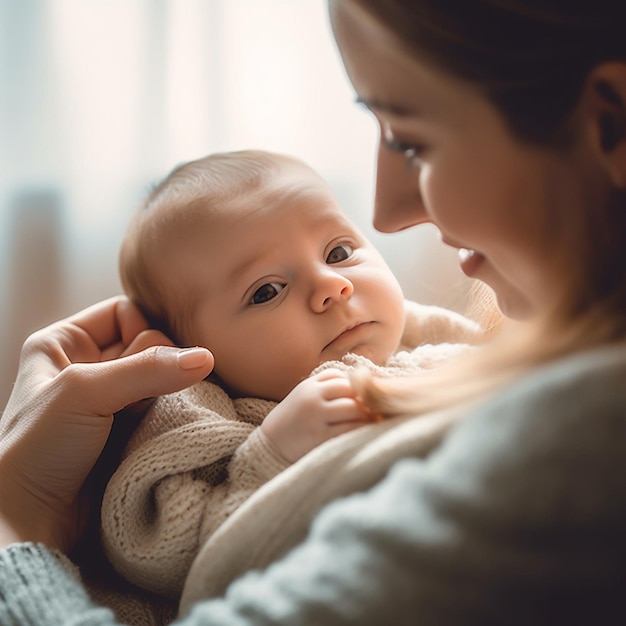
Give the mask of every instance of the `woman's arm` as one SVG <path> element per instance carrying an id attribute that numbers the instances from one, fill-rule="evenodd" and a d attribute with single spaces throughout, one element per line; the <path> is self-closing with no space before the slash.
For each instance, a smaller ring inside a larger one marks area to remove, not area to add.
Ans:
<path id="1" fill-rule="evenodd" d="M 161 333 L 149 329 L 137 309 L 125 298 L 113 298 L 36 332 L 25 342 L 12 395 L 0 421 L 0 545 L 22 540 L 44 541 L 49 546 L 69 550 L 79 537 L 85 513 L 81 488 L 104 446 L 110 431 L 114 412 L 142 399 L 183 388 L 205 377 L 213 367 L 213 356 L 205 349 L 181 350 L 173 347 Z"/>

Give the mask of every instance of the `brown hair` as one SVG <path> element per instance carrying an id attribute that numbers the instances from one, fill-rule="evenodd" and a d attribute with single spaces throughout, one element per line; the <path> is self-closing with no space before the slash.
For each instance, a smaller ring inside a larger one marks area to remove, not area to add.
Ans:
<path id="1" fill-rule="evenodd" d="M 609 0 L 354 0 L 390 29 L 410 50 L 449 73 L 475 83 L 499 109 L 519 138 L 528 141 L 547 142 L 555 137 L 575 105 L 589 71 L 601 61 L 626 59 L 626 38 L 624 34 L 625 7 L 623 3 Z"/>

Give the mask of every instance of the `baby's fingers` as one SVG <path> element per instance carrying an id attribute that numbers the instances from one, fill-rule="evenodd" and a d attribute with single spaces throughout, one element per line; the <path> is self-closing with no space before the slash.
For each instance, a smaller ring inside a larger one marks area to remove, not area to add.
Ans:
<path id="1" fill-rule="evenodd" d="M 324 381 L 331 380 L 339 378 L 348 378 L 347 372 L 338 368 L 327 368 L 310 377 L 319 381 Z"/>
<path id="2" fill-rule="evenodd" d="M 335 400 L 329 403 L 326 418 L 326 424 L 331 427 L 347 423 L 352 423 L 363 424 L 373 422 L 371 415 L 361 402 L 354 398 L 347 398 L 343 397 Z"/>
<path id="3" fill-rule="evenodd" d="M 333 401 L 342 398 L 355 398 L 356 394 L 347 373 L 337 370 L 324 370 L 321 374 L 329 373 L 317 381 L 321 390 L 321 397 L 327 401 Z"/>

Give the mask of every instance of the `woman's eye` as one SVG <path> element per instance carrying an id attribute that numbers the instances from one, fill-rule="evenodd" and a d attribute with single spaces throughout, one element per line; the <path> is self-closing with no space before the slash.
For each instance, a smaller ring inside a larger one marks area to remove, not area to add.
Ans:
<path id="1" fill-rule="evenodd" d="M 425 151 L 425 146 L 418 144 L 411 144 L 389 139 L 385 139 L 385 145 L 389 150 L 403 154 L 409 161 L 418 161 Z"/>
<path id="2" fill-rule="evenodd" d="M 426 150 L 426 146 L 422 144 L 404 142 L 396 139 L 390 129 L 386 125 L 383 129 L 383 141 L 386 148 L 394 152 L 403 154 L 407 160 L 410 166 L 418 165 L 421 157 L 423 156 Z"/>
<path id="3" fill-rule="evenodd" d="M 252 296 L 249 302 L 249 304 L 255 305 L 264 303 L 269 301 L 276 297 L 285 287 L 286 285 L 278 283 L 267 283 L 258 288 Z"/>
<path id="4" fill-rule="evenodd" d="M 345 244 L 340 245 L 336 246 L 331 250 L 326 259 L 326 263 L 331 264 L 338 263 L 347 259 L 353 254 L 353 249 L 349 245 Z"/>

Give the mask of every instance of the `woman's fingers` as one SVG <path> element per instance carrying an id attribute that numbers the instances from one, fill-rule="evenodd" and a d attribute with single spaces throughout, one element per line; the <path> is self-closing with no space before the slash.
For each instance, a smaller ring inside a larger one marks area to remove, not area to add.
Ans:
<path id="1" fill-rule="evenodd" d="M 116 297 L 94 305 L 66 319 L 51 325 L 31 335 L 23 345 L 17 389 L 20 393 L 13 394 L 9 414 L 19 412 L 20 407 L 31 403 L 39 393 L 46 393 L 46 389 L 55 389 L 54 405 L 59 412 L 87 415 L 109 415 L 143 399 L 180 390 L 205 378 L 212 370 L 214 361 L 211 353 L 203 348 L 184 349 L 172 347 L 170 340 L 158 331 L 149 329 L 139 311 L 125 297 Z"/>
<path id="2" fill-rule="evenodd" d="M 102 349 L 120 341 L 125 345 L 129 345 L 137 334 L 148 328 L 148 324 L 137 308 L 125 296 L 117 296 L 95 304 L 81 311 L 58 323 L 61 326 L 72 326 L 83 331 L 91 338 L 95 345 Z"/>
<path id="3" fill-rule="evenodd" d="M 102 360 L 108 360 L 122 356 L 128 356 L 137 353 L 154 346 L 174 346 L 173 342 L 165 335 L 161 332 L 153 329 L 148 329 L 139 332 L 134 338 L 127 343 L 115 344 L 104 350 L 102 354 Z"/>
<path id="4" fill-rule="evenodd" d="M 150 346 L 173 344 L 163 333 L 149 328 L 145 319 L 136 307 L 126 297 L 120 296 L 103 301 L 50 326 L 35 334 L 35 341 L 47 340 L 49 344 L 56 342 L 56 349 L 52 355 L 54 362 L 61 366 L 71 363 L 82 362 L 92 362 L 117 358 L 122 355 L 140 351 Z"/>
<path id="5" fill-rule="evenodd" d="M 129 346 L 138 335 L 148 329 L 149 325 L 137 307 L 126 297 L 121 297 L 115 306 L 115 316 L 122 342 L 125 346 Z"/>
<path id="6" fill-rule="evenodd" d="M 93 415 L 107 415 L 119 411 L 128 405 L 144 399 L 173 392 L 187 387 L 205 378 L 212 370 L 214 361 L 211 353 L 205 348 L 180 349 L 169 346 L 154 346 L 140 352 L 119 358 L 97 363 L 76 363 L 64 369 L 58 376 L 58 384 L 71 393 L 76 411 L 84 412 L 87 406 Z"/>

